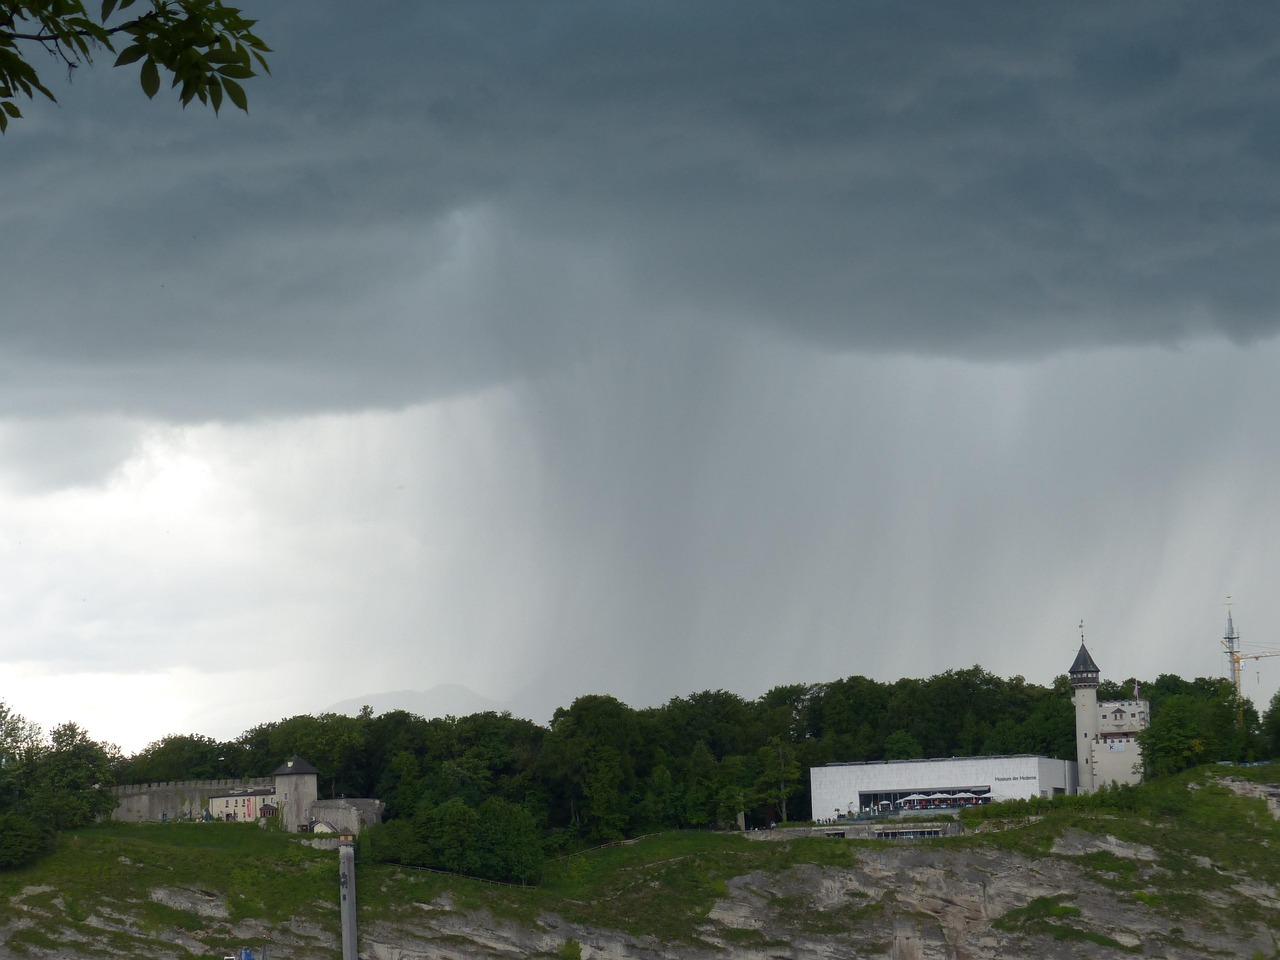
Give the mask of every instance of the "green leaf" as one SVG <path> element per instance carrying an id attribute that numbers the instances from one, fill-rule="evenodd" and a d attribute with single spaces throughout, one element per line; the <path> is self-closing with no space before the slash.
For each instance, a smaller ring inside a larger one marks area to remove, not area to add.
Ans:
<path id="1" fill-rule="evenodd" d="M 197 98 L 218 111 L 225 99 L 247 112 L 247 97 L 240 82 L 271 71 L 266 58 L 272 48 L 252 32 L 258 21 L 244 17 L 234 0 L 47 0 L 24 0 L 15 4 L 0 0 L 0 23 L 4 22 L 5 11 L 25 17 L 40 31 L 47 34 L 56 51 L 71 65 L 90 64 L 103 49 L 114 55 L 114 66 L 140 65 L 139 81 L 144 93 L 151 99 L 159 92 L 162 71 L 167 73 L 184 106 Z M 41 83 L 36 71 L 16 48 L 13 30 L 0 25 L 0 118 L 6 124 L 21 114 L 11 100 L 40 94 L 55 101 L 54 93 Z"/>
<path id="2" fill-rule="evenodd" d="M 232 79 L 223 78 L 222 83 L 225 89 L 225 93 L 235 106 L 243 111 L 247 112 L 247 98 L 242 87 Z"/>
<path id="3" fill-rule="evenodd" d="M 142 67 L 140 80 L 143 91 L 150 98 L 154 98 L 159 89 L 160 81 L 158 70 L 154 59 L 148 58 Z"/>
<path id="4" fill-rule="evenodd" d="M 130 64 L 142 58 L 146 53 L 145 49 L 139 44 L 135 43 L 122 51 L 115 62 L 116 67 Z"/>

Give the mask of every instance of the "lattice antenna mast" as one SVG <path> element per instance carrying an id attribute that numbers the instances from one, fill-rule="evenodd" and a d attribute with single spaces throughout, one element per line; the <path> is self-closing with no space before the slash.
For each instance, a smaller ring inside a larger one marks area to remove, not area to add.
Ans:
<path id="1" fill-rule="evenodd" d="M 1241 672 L 1241 658 L 1239 642 L 1239 635 L 1233 623 L 1231 607 L 1232 599 L 1227 597 L 1228 614 L 1226 631 L 1221 641 L 1229 662 L 1230 675 L 1237 698 L 1242 695 Z"/>
<path id="2" fill-rule="evenodd" d="M 1231 612 L 1228 608 L 1228 615 L 1226 631 L 1222 643 L 1230 664 L 1230 674 L 1234 689 L 1238 699 L 1243 696 L 1241 679 L 1242 669 L 1242 660 L 1256 660 L 1273 657 L 1280 656 L 1280 650 L 1268 650 L 1246 653 L 1241 650 L 1239 634 L 1234 626 Z M 1229 596 L 1226 602 L 1229 608 L 1233 601 Z"/>

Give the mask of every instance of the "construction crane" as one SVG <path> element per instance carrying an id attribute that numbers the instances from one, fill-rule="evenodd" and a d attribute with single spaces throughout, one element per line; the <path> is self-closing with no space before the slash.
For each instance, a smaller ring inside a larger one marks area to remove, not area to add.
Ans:
<path id="1" fill-rule="evenodd" d="M 1233 624 L 1232 615 L 1229 608 L 1226 631 L 1222 643 L 1230 664 L 1231 678 L 1237 698 L 1242 698 L 1241 665 L 1244 660 L 1256 660 L 1264 658 L 1280 656 L 1280 650 L 1265 650 L 1254 652 L 1241 652 L 1239 635 Z"/>

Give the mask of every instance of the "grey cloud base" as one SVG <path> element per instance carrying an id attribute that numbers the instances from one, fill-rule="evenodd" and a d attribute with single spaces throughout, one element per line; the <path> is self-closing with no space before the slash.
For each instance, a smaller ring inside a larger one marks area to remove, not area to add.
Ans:
<path id="1" fill-rule="evenodd" d="M 255 10 L 277 49 L 274 76 L 256 83 L 250 117 L 176 116 L 131 96 L 128 76 L 97 76 L 59 92 L 64 103 L 7 138 L 1 235 L 6 291 L 0 338 L 10 369 L 0 401 L 13 410 L 111 408 L 184 418 L 402 404 L 527 375 L 587 354 L 617 329 L 661 315 L 765 324 L 824 349 L 985 358 L 1035 357 L 1077 347 L 1177 342 L 1215 332 L 1244 343 L 1276 330 L 1280 245 L 1273 226 L 1280 159 L 1280 29 L 1266 8 L 1196 4 L 971 5 L 925 11 L 911 4 L 729 3 L 380 4 L 354 21 L 346 4 L 314 2 Z M 71 381 L 40 399 L 23 370 L 48 366 Z M 189 397 L 165 381 L 168 370 L 189 387 Z"/>

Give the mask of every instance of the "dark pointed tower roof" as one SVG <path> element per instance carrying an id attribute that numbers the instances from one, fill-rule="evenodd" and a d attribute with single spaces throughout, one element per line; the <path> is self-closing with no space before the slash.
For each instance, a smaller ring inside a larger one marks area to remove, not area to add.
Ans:
<path id="1" fill-rule="evenodd" d="M 313 766 L 299 756 L 295 754 L 290 760 L 283 764 L 274 771 L 273 776 L 277 776 L 312 774 L 317 774 L 320 772 Z"/>
<path id="2" fill-rule="evenodd" d="M 1100 670 L 1082 641 L 1078 654 L 1068 673 L 1073 686 L 1097 686 L 1099 682 Z"/>

